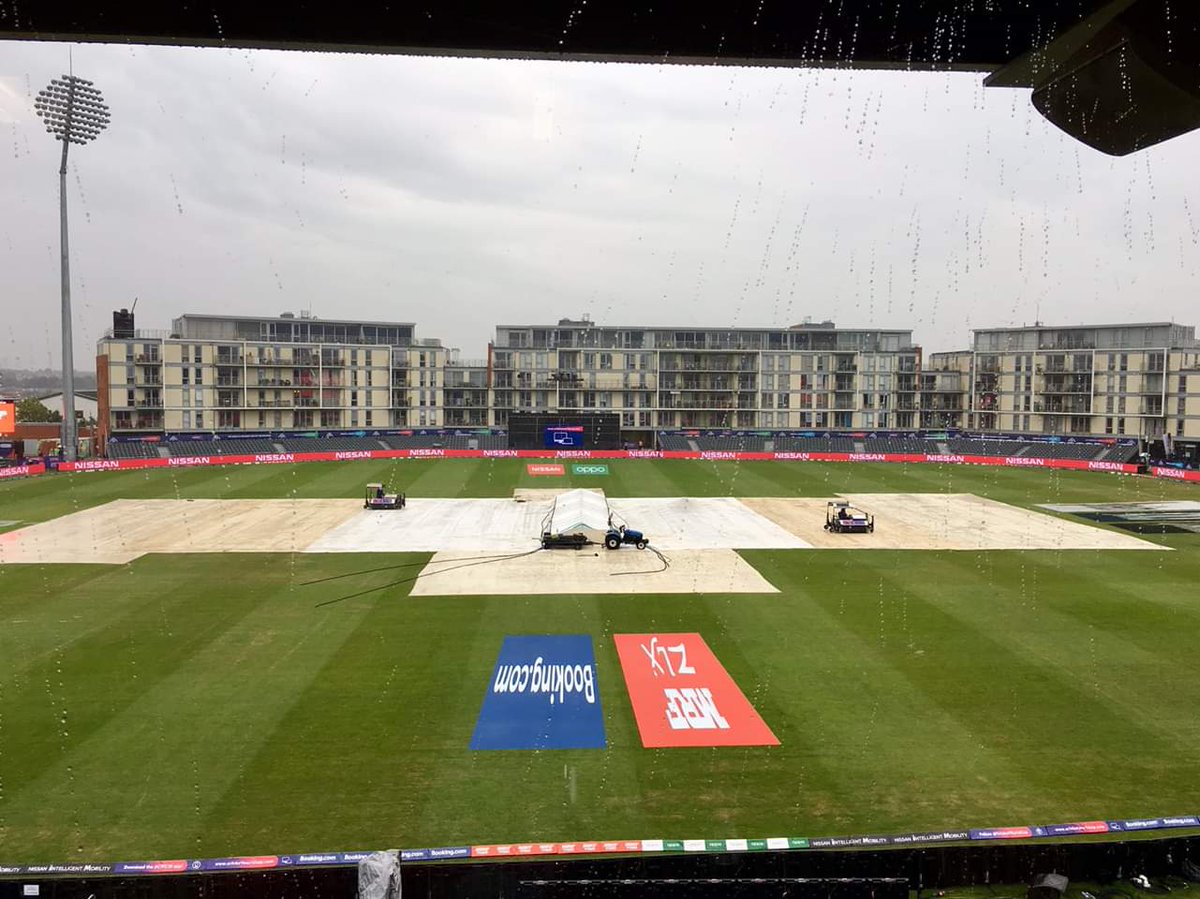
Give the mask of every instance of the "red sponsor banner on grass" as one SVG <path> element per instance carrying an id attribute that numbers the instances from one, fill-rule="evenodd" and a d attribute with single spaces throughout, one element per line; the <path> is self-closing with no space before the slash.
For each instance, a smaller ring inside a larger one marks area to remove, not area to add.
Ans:
<path id="1" fill-rule="evenodd" d="M 643 745 L 647 748 L 780 745 L 777 739 L 720 663 L 699 634 L 617 634 L 614 639 Z"/>
<path id="2" fill-rule="evenodd" d="M 526 465 L 527 473 L 531 476 L 565 476 L 565 467 L 561 464 L 542 464 L 532 463 Z"/>

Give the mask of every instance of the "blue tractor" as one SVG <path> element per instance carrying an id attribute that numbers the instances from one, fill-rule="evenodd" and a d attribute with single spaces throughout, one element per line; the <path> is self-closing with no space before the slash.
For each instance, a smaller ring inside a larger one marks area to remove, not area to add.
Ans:
<path id="1" fill-rule="evenodd" d="M 642 532 L 631 529 L 622 524 L 608 530 L 605 537 L 604 543 L 607 549 L 614 550 L 619 548 L 623 545 L 634 545 L 639 550 L 644 550 L 648 544 L 648 541 Z"/>

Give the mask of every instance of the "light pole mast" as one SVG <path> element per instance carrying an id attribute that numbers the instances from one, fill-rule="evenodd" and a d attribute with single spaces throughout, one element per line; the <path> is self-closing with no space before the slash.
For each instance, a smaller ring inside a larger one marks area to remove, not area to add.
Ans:
<path id="1" fill-rule="evenodd" d="M 59 173 L 61 280 L 62 350 L 64 404 L 61 441 L 63 457 L 67 462 L 77 459 L 72 321 L 70 295 L 66 174 L 69 144 L 74 143 L 82 145 L 94 139 L 109 123 L 109 112 L 99 91 L 87 80 L 70 74 L 51 81 L 38 95 L 34 105 L 37 113 L 45 122 L 47 131 L 63 143 Z"/>

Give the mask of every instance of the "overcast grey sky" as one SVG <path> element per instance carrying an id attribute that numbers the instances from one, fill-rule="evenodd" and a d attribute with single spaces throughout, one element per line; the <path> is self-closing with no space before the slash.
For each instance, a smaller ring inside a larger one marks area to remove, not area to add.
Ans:
<path id="1" fill-rule="evenodd" d="M 1035 114 L 1026 91 L 983 90 L 980 75 L 615 65 L 76 44 L 73 70 L 101 88 L 113 112 L 112 126 L 92 145 L 73 153 L 69 184 L 77 362 L 88 369 L 112 309 L 138 300 L 138 327 L 163 329 L 180 312 L 268 314 L 309 309 L 317 316 L 416 321 L 420 336 L 441 338 L 469 358 L 481 357 L 497 323 L 539 323 L 587 313 L 598 323 L 766 326 L 830 317 L 842 326 L 911 327 L 928 352 L 963 347 L 971 329 L 1012 323 L 1159 320 L 1199 323 L 1200 225 L 1200 133 L 1114 160 L 1075 143 Z M 32 111 L 34 95 L 69 64 L 65 44 L 0 42 L 0 300 L 6 332 L 0 340 L 0 367 L 59 365 L 57 145 Z"/>

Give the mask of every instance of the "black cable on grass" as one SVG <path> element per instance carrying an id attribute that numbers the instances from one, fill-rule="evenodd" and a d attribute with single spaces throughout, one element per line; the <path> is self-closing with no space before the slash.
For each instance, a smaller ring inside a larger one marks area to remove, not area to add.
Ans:
<path id="1" fill-rule="evenodd" d="M 398 563 L 394 565 L 384 566 L 368 569 L 362 569 L 303 582 L 297 585 L 302 586 L 313 585 L 335 580 L 376 572 L 423 566 L 429 564 L 443 564 L 428 560 L 429 561 Z M 497 559 L 508 558 L 508 555 L 495 555 L 497 556 L 476 557 L 480 559 Z"/>
<path id="2" fill-rule="evenodd" d="M 422 572 L 413 576 L 337 598 L 317 603 L 313 608 L 318 608 L 386 589 L 414 582 L 423 577 L 474 566 L 515 559 L 527 556 L 543 551 L 543 547 L 539 546 L 532 550 L 503 556 L 486 557 L 473 559 L 454 566 L 439 569 L 426 573 Z"/>
<path id="3" fill-rule="evenodd" d="M 653 570 L 645 571 L 610 572 L 610 576 L 616 576 L 660 573 L 666 570 L 670 567 L 670 560 L 660 551 L 651 544 L 646 547 L 656 554 L 662 563 L 662 567 Z"/>

